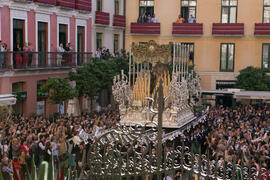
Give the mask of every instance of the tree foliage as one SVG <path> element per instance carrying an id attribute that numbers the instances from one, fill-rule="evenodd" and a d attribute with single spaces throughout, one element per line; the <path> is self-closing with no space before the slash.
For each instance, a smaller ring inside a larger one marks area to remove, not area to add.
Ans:
<path id="1" fill-rule="evenodd" d="M 93 58 L 91 62 L 83 65 L 83 67 L 79 68 L 78 68 L 76 72 L 70 72 L 69 75 L 69 79 L 73 81 L 73 80 L 76 81 L 76 88 L 80 96 L 88 95 L 91 99 L 92 98 L 96 95 L 102 90 L 108 90 L 110 93 L 113 82 L 113 77 L 121 72 L 122 68 L 127 74 L 128 70 L 128 56 L 124 55 L 125 56 L 117 57 L 111 57 L 107 60 L 103 60 L 99 58 Z"/>
<path id="2" fill-rule="evenodd" d="M 49 78 L 46 84 L 42 86 L 42 90 L 49 92 L 48 95 L 49 100 L 54 104 L 62 104 L 62 102 L 73 98 L 78 95 L 77 94 L 76 90 L 70 85 L 70 81 L 67 79 L 66 79 L 59 77 L 51 77 L 53 78 Z"/>
<path id="3" fill-rule="evenodd" d="M 267 75 L 265 71 L 259 68 L 257 68 L 249 66 L 249 67 L 246 68 L 240 71 L 240 73 L 237 78 L 236 87 L 242 89 L 253 91 L 269 91 L 270 89 L 270 76 Z"/>

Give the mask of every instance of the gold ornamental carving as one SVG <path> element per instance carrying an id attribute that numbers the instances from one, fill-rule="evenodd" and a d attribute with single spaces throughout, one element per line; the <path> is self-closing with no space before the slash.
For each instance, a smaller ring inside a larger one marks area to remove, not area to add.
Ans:
<path id="1" fill-rule="evenodd" d="M 137 63 L 149 62 L 153 64 L 155 64 L 159 62 L 165 64 L 169 64 L 172 60 L 171 49 L 171 45 L 169 44 L 164 45 L 162 44 L 160 45 L 155 42 L 155 41 L 152 40 L 145 44 L 137 44 L 133 43 L 132 46 L 133 60 Z"/>

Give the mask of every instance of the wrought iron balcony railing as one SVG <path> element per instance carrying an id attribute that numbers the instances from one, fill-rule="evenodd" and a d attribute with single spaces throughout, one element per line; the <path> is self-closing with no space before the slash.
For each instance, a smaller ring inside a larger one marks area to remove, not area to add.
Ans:
<path id="1" fill-rule="evenodd" d="M 66 52 L 62 53 L 56 52 L 4 52 L 0 53 L 0 70 L 15 69 L 30 69 L 51 68 L 69 68 L 73 67 L 80 66 L 84 63 L 90 62 L 91 61 L 92 53 L 74 52 Z"/>

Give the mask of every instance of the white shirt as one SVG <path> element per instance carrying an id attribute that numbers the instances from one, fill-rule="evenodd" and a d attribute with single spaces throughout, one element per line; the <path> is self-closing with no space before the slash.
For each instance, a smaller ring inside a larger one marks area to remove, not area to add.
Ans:
<path id="1" fill-rule="evenodd" d="M 5 52 L 6 51 L 4 47 L 4 46 L 1 45 L 0 48 L 1 52 Z"/>
<path id="2" fill-rule="evenodd" d="M 2 145 L 0 145 L 2 155 L 3 154 L 8 152 L 8 145 L 6 144 Z"/>
<path id="3" fill-rule="evenodd" d="M 58 52 L 64 52 L 65 51 L 63 47 L 58 47 Z"/>

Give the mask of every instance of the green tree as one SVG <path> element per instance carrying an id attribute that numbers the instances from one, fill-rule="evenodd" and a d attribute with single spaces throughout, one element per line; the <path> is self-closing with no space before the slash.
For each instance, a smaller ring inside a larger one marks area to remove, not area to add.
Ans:
<path id="1" fill-rule="evenodd" d="M 124 57 L 111 57 L 107 60 L 103 60 L 99 58 L 93 58 L 91 62 L 83 65 L 83 67 L 77 69 L 76 72 L 70 72 L 69 75 L 69 79 L 72 81 L 76 81 L 76 88 L 80 96 L 87 96 L 91 98 L 92 98 L 97 95 L 102 91 L 100 90 L 108 90 L 108 92 L 111 92 L 111 90 L 113 83 L 113 77 L 121 72 L 122 68 L 127 74 L 128 70 L 128 59 L 126 55 L 122 56 Z"/>
<path id="2" fill-rule="evenodd" d="M 59 77 L 51 77 L 53 78 L 49 78 L 46 84 L 42 86 L 42 90 L 49 92 L 47 96 L 52 104 L 61 104 L 64 102 L 77 96 L 77 93 L 75 89 L 70 85 L 70 81 L 67 79 L 66 79 Z"/>
<path id="3" fill-rule="evenodd" d="M 240 73 L 237 78 L 236 85 L 237 88 L 253 91 L 269 91 L 270 89 L 270 75 L 269 77 L 266 73 L 266 71 L 262 70 L 262 69 L 249 66 L 249 67 L 246 68 L 240 71 Z"/>

